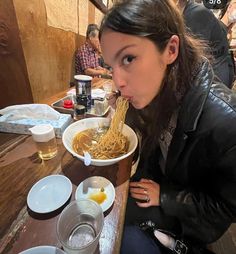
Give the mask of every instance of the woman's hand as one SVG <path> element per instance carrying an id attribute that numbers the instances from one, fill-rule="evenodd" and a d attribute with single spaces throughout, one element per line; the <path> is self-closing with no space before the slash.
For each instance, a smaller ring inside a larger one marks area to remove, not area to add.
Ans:
<path id="1" fill-rule="evenodd" d="M 159 199 L 160 193 L 160 185 L 157 183 L 149 179 L 143 179 L 143 178 L 138 182 L 130 182 L 130 191 L 131 197 L 135 198 L 136 199 L 140 201 L 136 201 L 136 202 L 139 207 L 143 207 L 158 206 L 160 205 L 160 197 Z"/>

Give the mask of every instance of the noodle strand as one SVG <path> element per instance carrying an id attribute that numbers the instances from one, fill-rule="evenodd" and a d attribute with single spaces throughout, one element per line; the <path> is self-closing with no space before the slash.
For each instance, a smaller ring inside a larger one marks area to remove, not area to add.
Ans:
<path id="1" fill-rule="evenodd" d="M 90 138 L 94 135 L 94 129 L 90 129 L 83 132 L 77 134 L 73 141 L 73 149 L 79 154 L 83 155 L 83 150 L 89 152 L 92 158 L 97 159 L 108 159 L 115 158 L 126 153 L 128 149 L 129 143 L 127 138 L 122 133 L 123 128 L 125 120 L 126 113 L 128 109 L 129 105 L 128 100 L 122 97 L 118 97 L 116 104 L 117 107 L 109 128 L 107 132 L 99 138 L 94 145 Z M 86 143 L 81 140 L 90 140 L 91 142 Z M 81 143 L 84 146 L 81 152 Z"/>

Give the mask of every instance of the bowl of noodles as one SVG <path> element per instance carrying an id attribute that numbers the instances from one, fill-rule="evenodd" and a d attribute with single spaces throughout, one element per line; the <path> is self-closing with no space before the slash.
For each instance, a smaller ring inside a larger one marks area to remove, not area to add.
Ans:
<path id="1" fill-rule="evenodd" d="M 125 115 L 128 107 L 128 102 L 121 99 L 117 101 L 117 109 L 112 119 L 101 117 L 86 118 L 73 123 L 66 128 L 62 137 L 62 141 L 66 149 L 75 157 L 85 162 L 85 152 L 91 156 L 91 160 L 90 165 L 99 166 L 105 166 L 114 164 L 131 155 L 136 149 L 138 142 L 136 134 L 128 125 L 124 124 Z"/>

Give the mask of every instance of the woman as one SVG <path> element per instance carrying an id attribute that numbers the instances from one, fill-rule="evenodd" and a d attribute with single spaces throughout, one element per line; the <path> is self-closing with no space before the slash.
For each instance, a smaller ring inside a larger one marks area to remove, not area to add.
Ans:
<path id="1" fill-rule="evenodd" d="M 100 36 L 101 46 L 105 62 L 112 68 L 113 79 L 122 96 L 128 98 L 130 105 L 127 121 L 137 132 L 141 138 L 140 151 L 140 158 L 137 170 L 130 182 L 130 196 L 127 203 L 126 220 L 121 249 L 121 253 L 169 253 L 168 247 L 175 253 L 203 253 L 205 245 L 217 240 L 235 220 L 236 210 L 236 166 L 235 162 L 236 154 L 236 99 L 234 94 L 216 79 L 211 66 L 203 54 L 203 45 L 187 35 L 181 15 L 171 0 L 127 0 L 112 8 L 104 18 L 101 25 Z M 165 243 L 168 248 L 163 248 L 160 242 L 164 243 L 160 230 L 171 236 L 171 244 Z M 159 241 L 154 238 L 153 230 L 160 229 L 154 231 Z M 181 252 L 176 251 L 181 248 Z"/>

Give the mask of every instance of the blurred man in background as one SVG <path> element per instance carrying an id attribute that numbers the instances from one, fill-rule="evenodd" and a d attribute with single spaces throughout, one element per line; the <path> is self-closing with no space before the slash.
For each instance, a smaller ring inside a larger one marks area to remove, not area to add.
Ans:
<path id="1" fill-rule="evenodd" d="M 80 47 L 76 53 L 75 60 L 75 73 L 78 74 L 83 74 L 91 76 L 96 76 L 109 75 L 109 70 L 101 66 L 103 62 L 102 59 L 100 45 L 98 36 L 99 32 L 98 26 L 95 24 L 89 24 L 87 28 L 86 37 L 86 42 Z"/>

